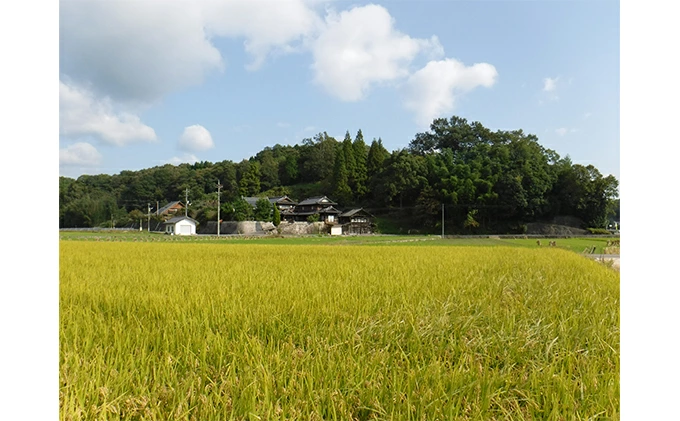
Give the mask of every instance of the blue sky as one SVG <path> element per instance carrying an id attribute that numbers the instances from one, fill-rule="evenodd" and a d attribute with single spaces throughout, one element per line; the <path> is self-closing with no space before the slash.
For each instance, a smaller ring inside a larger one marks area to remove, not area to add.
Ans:
<path id="1" fill-rule="evenodd" d="M 619 176 L 619 3 L 615 1 L 405 1 L 359 2 L 313 0 L 205 2 L 155 1 L 104 2 L 63 0 L 59 13 L 60 145 L 59 174 L 75 178 L 81 174 L 116 173 L 170 163 L 248 159 L 266 146 L 293 144 L 324 130 L 341 141 L 348 129 L 353 137 L 360 128 L 367 142 L 380 137 L 389 151 L 406 147 L 415 134 L 426 130 L 433 118 L 458 115 L 493 129 L 520 129 L 537 135 L 541 144 L 581 164 L 593 164 L 604 174 Z"/>

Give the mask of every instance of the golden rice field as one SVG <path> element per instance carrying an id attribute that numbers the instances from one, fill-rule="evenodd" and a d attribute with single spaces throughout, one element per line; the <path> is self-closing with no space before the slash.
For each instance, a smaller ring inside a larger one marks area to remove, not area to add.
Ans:
<path id="1" fill-rule="evenodd" d="M 143 243 L 64 241 L 60 243 L 60 419 L 67 420 L 588 420 L 619 419 L 619 273 L 566 250 L 499 247 L 355 246 L 297 246 L 203 243 Z"/>

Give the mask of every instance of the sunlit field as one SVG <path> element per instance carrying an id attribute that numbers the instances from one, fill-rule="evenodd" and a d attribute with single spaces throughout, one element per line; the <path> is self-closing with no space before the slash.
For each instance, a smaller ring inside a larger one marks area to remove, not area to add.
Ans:
<path id="1" fill-rule="evenodd" d="M 60 417 L 64 420 L 369 420 L 578 420 L 619 418 L 619 273 L 572 252 L 556 248 L 399 245 L 333 247 L 306 245 L 188 242 L 108 242 L 60 241 Z"/>

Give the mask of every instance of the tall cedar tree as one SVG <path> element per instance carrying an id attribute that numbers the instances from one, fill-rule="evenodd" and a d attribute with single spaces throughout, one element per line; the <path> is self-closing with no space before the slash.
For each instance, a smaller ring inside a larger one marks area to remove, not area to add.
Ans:
<path id="1" fill-rule="evenodd" d="M 348 181 L 347 183 L 351 193 L 351 196 L 354 197 L 354 193 L 356 189 L 356 161 L 351 137 L 348 130 L 342 143 L 342 153 L 344 156 L 345 166 L 347 173 Z M 355 202 L 351 198 L 350 202 Z"/>
<path id="2" fill-rule="evenodd" d="M 363 199 L 367 192 L 367 183 L 368 179 L 367 170 L 367 146 L 365 143 L 361 129 L 359 129 L 353 143 L 354 156 L 356 164 L 354 184 L 353 189 L 355 197 L 359 202 Z"/>
<path id="3" fill-rule="evenodd" d="M 337 153 L 335 159 L 335 163 L 333 172 L 332 185 L 333 196 L 342 206 L 352 201 L 352 193 L 348 183 L 348 176 L 345 164 L 345 153 Z"/>

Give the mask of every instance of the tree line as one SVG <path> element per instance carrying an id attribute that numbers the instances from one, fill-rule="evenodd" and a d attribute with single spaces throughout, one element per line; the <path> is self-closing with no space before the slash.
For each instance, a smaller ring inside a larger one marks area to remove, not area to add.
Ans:
<path id="1" fill-rule="evenodd" d="M 363 207 L 370 210 L 388 226 L 419 227 L 423 232 L 434 231 L 440 227 L 444 205 L 447 224 L 454 232 L 484 233 L 521 232 L 526 223 L 549 220 L 557 216 L 572 216 L 581 221 L 584 227 L 606 227 L 609 221 L 618 219 L 618 180 L 610 175 L 605 177 L 592 165 L 582 166 L 540 145 L 536 136 L 519 131 L 490 130 L 479 123 L 454 116 L 434 120 L 428 131 L 416 135 L 406 148 L 388 151 L 379 137 L 367 144 L 360 129 L 353 137 L 348 130 L 341 141 L 322 132 L 295 145 L 266 147 L 250 159 L 175 165 L 168 164 L 138 171 L 123 171 L 118 174 L 83 175 L 75 179 L 60 176 L 59 227 L 121 226 L 146 217 L 149 205 L 154 208 L 175 200 L 184 201 L 187 188 L 190 202 L 189 214 L 201 223 L 217 218 L 217 181 L 221 183 L 221 216 L 223 220 L 242 220 L 260 217 L 241 197 L 246 196 L 288 196 L 298 201 L 311 196 L 327 195 L 343 207 Z"/>

